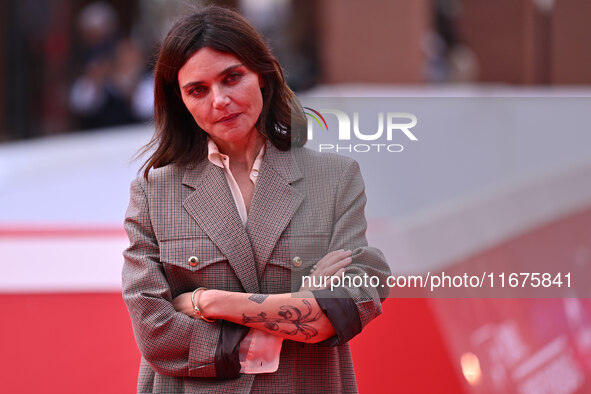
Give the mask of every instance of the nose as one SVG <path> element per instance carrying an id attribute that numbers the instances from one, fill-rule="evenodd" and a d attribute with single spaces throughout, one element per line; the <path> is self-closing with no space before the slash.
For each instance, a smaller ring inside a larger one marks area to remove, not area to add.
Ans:
<path id="1" fill-rule="evenodd" d="M 213 105 L 214 109 L 221 109 L 228 105 L 230 102 L 230 98 L 223 88 L 218 86 L 214 86 L 213 88 L 212 86 L 212 93 Z"/>

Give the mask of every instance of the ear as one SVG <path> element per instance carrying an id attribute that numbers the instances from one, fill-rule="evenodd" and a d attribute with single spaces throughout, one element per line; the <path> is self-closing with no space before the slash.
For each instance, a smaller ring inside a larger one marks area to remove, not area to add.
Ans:
<path id="1" fill-rule="evenodd" d="M 263 89 L 265 86 L 265 82 L 262 76 L 260 74 L 258 77 L 259 85 L 260 89 Z"/>

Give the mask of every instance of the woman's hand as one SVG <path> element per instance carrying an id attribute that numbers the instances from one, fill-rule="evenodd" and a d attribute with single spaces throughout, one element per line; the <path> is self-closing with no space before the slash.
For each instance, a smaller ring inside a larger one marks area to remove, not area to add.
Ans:
<path id="1" fill-rule="evenodd" d="M 345 272 L 345 267 L 352 263 L 352 257 L 351 259 L 352 252 L 349 250 L 342 250 L 342 249 L 327 253 L 320 261 L 313 266 L 308 276 L 310 277 L 311 281 L 306 281 L 307 283 L 300 288 L 300 291 L 307 290 L 317 290 L 327 287 L 325 286 L 313 286 L 314 281 L 314 277 L 317 277 L 316 283 L 321 283 L 326 284 L 331 282 L 328 280 L 324 281 L 319 279 L 321 278 L 341 275 Z"/>
<path id="2" fill-rule="evenodd" d="M 175 310 L 179 312 L 183 313 L 190 317 L 195 318 L 195 316 L 191 300 L 192 292 L 186 292 L 188 293 L 183 293 L 178 296 L 174 298 L 172 303 Z M 199 292 L 195 296 L 197 300 L 200 295 Z"/>

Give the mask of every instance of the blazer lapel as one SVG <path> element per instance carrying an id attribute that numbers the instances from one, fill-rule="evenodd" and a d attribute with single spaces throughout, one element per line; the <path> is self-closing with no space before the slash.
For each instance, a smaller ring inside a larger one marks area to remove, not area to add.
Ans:
<path id="1" fill-rule="evenodd" d="M 268 142 L 265 158 L 261 166 L 259 178 L 256 185 L 248 217 L 247 230 L 252 244 L 259 278 L 263 275 L 266 264 L 281 235 L 287 227 L 303 200 L 303 194 L 292 187 L 291 183 L 303 177 L 293 159 L 290 151 L 284 152 L 277 149 Z"/>
<path id="2" fill-rule="evenodd" d="M 192 168 L 188 168 L 183 177 L 183 184 L 195 188 L 194 192 L 183 202 L 183 206 L 207 235 L 227 258 L 246 292 L 259 293 L 259 288 L 252 246 L 247 233 L 241 221 L 225 176 L 222 169 L 212 164 L 209 160 L 205 159 Z"/>

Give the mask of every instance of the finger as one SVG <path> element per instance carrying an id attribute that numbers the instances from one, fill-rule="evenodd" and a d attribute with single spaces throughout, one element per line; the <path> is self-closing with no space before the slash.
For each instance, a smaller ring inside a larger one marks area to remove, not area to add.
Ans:
<path id="1" fill-rule="evenodd" d="M 321 261 L 324 260 L 324 261 L 332 259 L 336 257 L 348 254 L 349 251 L 344 249 L 340 249 L 338 250 L 332 251 L 326 254 L 321 260 Z"/>
<path id="2" fill-rule="evenodd" d="M 178 296 L 174 298 L 172 302 L 173 306 L 176 311 L 181 311 L 182 309 L 183 304 L 182 297 L 180 296 Z"/>
<path id="3" fill-rule="evenodd" d="M 339 259 L 331 260 L 330 263 L 326 263 L 322 266 L 316 268 L 315 272 L 321 273 L 323 275 L 332 275 L 341 268 L 345 267 L 350 264 L 351 264 L 352 260 L 351 256 L 345 257 L 344 255 Z"/>
<path id="4" fill-rule="evenodd" d="M 342 277 L 344 276 L 345 270 L 346 269 L 342 268 L 338 270 L 334 275 L 335 276 L 343 278 Z"/>
<path id="5" fill-rule="evenodd" d="M 341 254 L 336 254 L 316 264 L 314 270 L 321 273 L 325 274 L 329 273 L 331 274 L 335 272 L 338 268 L 342 267 L 343 262 L 347 262 L 350 257 L 346 256 L 347 255 L 343 253 L 339 253 Z"/>
<path id="6" fill-rule="evenodd" d="M 330 276 L 334 274 L 337 270 L 351 263 L 350 257 L 353 253 L 349 250 L 345 250 L 341 249 L 327 253 L 320 261 L 312 266 L 309 274 L 320 277 L 323 276 Z"/>
<path id="7" fill-rule="evenodd" d="M 316 265 L 318 270 L 328 266 L 332 265 L 350 256 L 353 253 L 349 250 L 341 250 L 343 249 L 331 252 L 324 256 Z"/>
<path id="8" fill-rule="evenodd" d="M 351 257 L 347 257 L 343 259 L 334 263 L 329 266 L 323 267 L 325 268 L 321 270 L 321 274 L 326 276 L 330 276 L 335 275 L 338 271 L 351 264 L 352 263 L 352 259 Z"/>
<path id="9" fill-rule="evenodd" d="M 340 250 L 338 250 L 332 251 L 328 253 L 319 260 L 317 264 L 318 266 L 322 266 L 328 262 L 329 262 L 336 256 L 337 256 L 345 251 L 342 249 Z"/>

